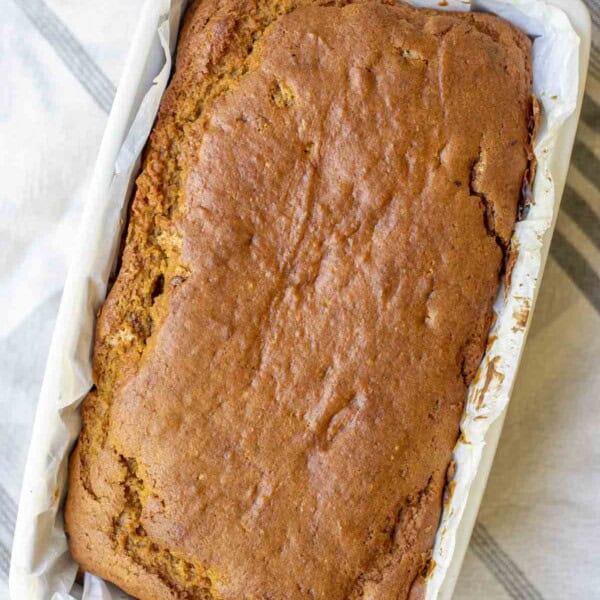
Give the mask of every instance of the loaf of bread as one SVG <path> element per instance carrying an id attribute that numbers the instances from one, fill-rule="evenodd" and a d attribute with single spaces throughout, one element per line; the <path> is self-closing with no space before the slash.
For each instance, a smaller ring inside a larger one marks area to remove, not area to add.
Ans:
<path id="1" fill-rule="evenodd" d="M 467 389 L 482 357 L 528 161 L 531 106 L 530 40 L 513 26 L 492 15 L 443 13 L 392 2 L 309 0 L 201 0 L 188 7 L 178 45 L 176 68 L 149 141 L 131 208 L 119 273 L 98 318 L 94 357 L 95 386 L 82 405 L 83 429 L 71 459 L 66 524 L 72 555 L 83 567 L 142 599 L 378 600 L 416 598 L 421 593 L 442 508 L 443 496 Z"/>

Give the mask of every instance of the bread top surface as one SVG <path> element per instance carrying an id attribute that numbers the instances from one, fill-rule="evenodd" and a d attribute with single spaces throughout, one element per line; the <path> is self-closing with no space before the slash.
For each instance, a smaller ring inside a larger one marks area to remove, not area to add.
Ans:
<path id="1" fill-rule="evenodd" d="M 82 565 L 140 598 L 402 599 L 419 593 L 440 515 L 442 496 L 468 385 L 481 358 L 528 161 L 531 81 L 530 43 L 524 34 L 492 15 L 440 13 L 378 2 L 321 5 L 311 1 L 204 0 L 188 8 L 179 43 L 176 69 L 148 144 L 132 207 L 119 275 L 98 318 L 94 363 L 96 387 L 83 403 L 83 431 L 71 460 L 66 522 L 73 555 Z"/>

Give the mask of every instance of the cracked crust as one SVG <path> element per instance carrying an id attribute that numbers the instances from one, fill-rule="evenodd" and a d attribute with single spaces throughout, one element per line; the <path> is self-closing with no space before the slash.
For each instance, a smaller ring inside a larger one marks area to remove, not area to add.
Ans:
<path id="1" fill-rule="evenodd" d="M 83 429 L 70 463 L 70 488 L 64 515 L 72 554 L 81 565 L 139 598 L 384 600 L 419 596 L 427 570 L 467 387 L 483 354 L 495 297 L 529 159 L 530 43 L 523 33 L 491 15 L 441 13 L 382 2 L 203 0 L 188 8 L 180 39 L 176 69 L 148 144 L 131 211 L 119 275 L 99 315 L 94 356 L 95 388 L 82 404 Z"/>

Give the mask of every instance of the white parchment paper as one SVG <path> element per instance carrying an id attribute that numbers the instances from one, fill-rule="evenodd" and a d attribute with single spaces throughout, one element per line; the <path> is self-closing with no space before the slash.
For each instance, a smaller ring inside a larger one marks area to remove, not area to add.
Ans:
<path id="1" fill-rule="evenodd" d="M 120 241 L 125 207 L 139 166 L 139 158 L 153 122 L 169 76 L 178 27 L 185 0 L 150 0 L 146 5 L 124 74 L 131 79 L 122 81 L 113 108 L 81 224 L 76 260 L 69 271 L 57 320 L 35 422 L 19 508 L 10 573 L 10 587 L 12 600 L 50 599 L 117 600 L 128 596 L 97 578 L 86 573 L 84 589 L 74 583 L 77 567 L 70 556 L 63 526 L 61 507 L 66 491 L 67 459 L 80 427 L 78 405 L 91 386 L 91 353 L 95 315 L 103 300 Z M 454 452 L 456 471 L 437 535 L 434 550 L 435 567 L 427 583 L 427 600 L 436 599 L 452 557 L 458 525 L 465 508 L 469 490 L 478 468 L 488 428 L 506 407 L 515 377 L 539 280 L 544 247 L 548 244 L 557 199 L 554 191 L 553 172 L 565 166 L 557 164 L 554 151 L 556 135 L 577 104 L 579 40 L 563 12 L 541 0 L 449 0 L 445 10 L 481 10 L 497 13 L 534 36 L 534 92 L 543 106 L 543 118 L 535 147 L 538 169 L 533 189 L 534 202 L 525 220 L 517 223 L 511 244 L 519 250 L 509 289 L 500 291 L 494 308 L 497 316 L 484 361 L 469 391 L 461 426 L 462 434 Z M 439 8 L 437 0 L 411 0 L 412 5 Z M 116 136 L 128 124 L 127 135 Z"/>

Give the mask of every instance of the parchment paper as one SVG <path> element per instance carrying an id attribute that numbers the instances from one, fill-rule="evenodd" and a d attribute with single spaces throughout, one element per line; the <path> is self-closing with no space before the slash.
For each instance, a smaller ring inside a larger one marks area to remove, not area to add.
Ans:
<path id="1" fill-rule="evenodd" d="M 77 566 L 70 557 L 64 532 L 61 507 L 66 491 L 67 459 L 80 427 L 78 405 L 91 386 L 91 351 L 95 315 L 104 298 L 121 237 L 124 212 L 142 151 L 168 80 L 179 21 L 185 0 L 151 0 L 145 9 L 158 13 L 155 41 L 143 59 L 144 67 L 157 75 L 148 90 L 141 83 L 132 106 L 114 105 L 120 119 L 136 114 L 128 134 L 112 165 L 97 165 L 79 234 L 77 259 L 69 271 L 58 316 L 37 411 L 18 514 L 10 573 L 11 597 L 15 600 L 53 599 L 118 600 L 128 596 L 90 574 L 85 575 L 84 591 L 75 581 Z M 462 435 L 453 452 L 457 470 L 446 501 L 434 549 L 435 564 L 427 584 L 427 600 L 435 600 L 452 557 L 456 533 L 479 462 L 487 429 L 506 407 L 514 380 L 538 286 L 544 245 L 548 243 L 556 202 L 552 172 L 560 167 L 555 157 L 554 142 L 561 125 L 575 109 L 577 100 L 579 40 L 562 11 L 540 0 L 449 0 L 445 10 L 480 10 L 494 12 L 519 26 L 534 38 L 534 92 L 543 106 L 543 117 L 535 148 L 538 169 L 533 188 L 534 202 L 525 220 L 517 223 L 511 245 L 519 250 L 508 290 L 501 289 L 494 308 L 497 316 L 482 365 L 469 391 L 461 425 Z M 435 0 L 411 0 L 412 5 L 440 8 Z"/>

